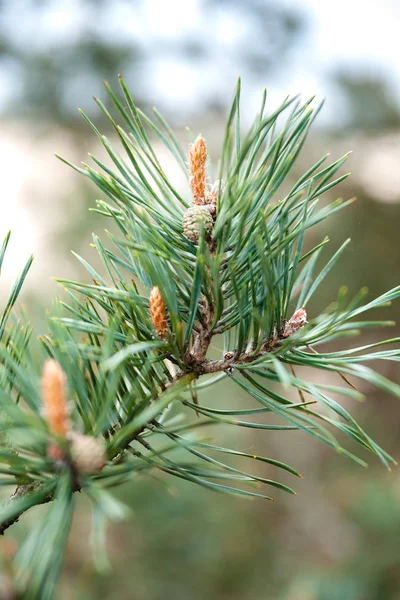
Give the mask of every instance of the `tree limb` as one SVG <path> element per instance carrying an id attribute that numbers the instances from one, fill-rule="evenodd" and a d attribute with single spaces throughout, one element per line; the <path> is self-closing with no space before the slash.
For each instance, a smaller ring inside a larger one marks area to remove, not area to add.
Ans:
<path id="1" fill-rule="evenodd" d="M 42 483 L 38 482 L 34 482 L 29 484 L 19 485 L 9 499 L 8 499 L 0 506 L 0 511 L 11 503 L 17 499 L 30 493 L 40 491 L 43 485 Z M 0 523 L 0 535 L 4 535 L 5 531 L 12 525 L 17 522 L 21 516 L 21 515 L 28 509 L 24 508 L 15 516 Z M 53 492 L 42 499 L 43 500 L 38 501 L 36 505 L 39 505 L 47 503 L 53 500 Z"/>

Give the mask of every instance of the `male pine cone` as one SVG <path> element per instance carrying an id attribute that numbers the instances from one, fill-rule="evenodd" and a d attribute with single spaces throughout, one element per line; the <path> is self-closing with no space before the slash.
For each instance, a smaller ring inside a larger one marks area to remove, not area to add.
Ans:
<path id="1" fill-rule="evenodd" d="M 150 314 L 152 322 L 157 333 L 160 339 L 165 339 L 166 335 L 167 337 L 168 330 L 167 313 L 165 304 L 160 290 L 158 286 L 154 286 L 151 290 L 149 300 L 150 310 Z"/>
<path id="2" fill-rule="evenodd" d="M 66 376 L 62 368 L 56 360 L 52 359 L 48 359 L 45 363 L 43 371 L 42 382 L 43 412 L 51 433 L 64 439 L 70 430 L 69 408 L 67 399 L 66 384 Z M 50 441 L 47 451 L 50 459 L 56 462 L 63 459 L 64 452 L 55 441 Z"/>
<path id="3" fill-rule="evenodd" d="M 206 187 L 206 174 L 207 150 L 205 142 L 200 133 L 196 139 L 189 151 L 189 160 L 190 182 L 191 192 L 192 190 L 193 203 L 197 205 L 202 205 L 205 203 Z"/>
<path id="4" fill-rule="evenodd" d="M 189 150 L 189 164 L 190 184 L 192 195 L 192 205 L 184 215 L 182 224 L 183 234 L 188 240 L 195 244 L 199 242 L 201 228 L 203 227 L 206 237 L 208 239 L 212 230 L 216 213 L 217 189 L 213 187 L 211 191 L 207 191 L 207 177 L 206 173 L 207 153 L 207 148 L 204 140 L 200 133 Z"/>
<path id="5" fill-rule="evenodd" d="M 45 363 L 43 371 L 42 382 L 42 394 L 44 410 L 44 415 L 48 423 L 50 431 L 54 434 L 63 437 L 65 437 L 70 428 L 69 415 L 69 409 L 66 392 L 66 377 L 64 371 L 56 360 L 52 359 L 48 359 Z"/>

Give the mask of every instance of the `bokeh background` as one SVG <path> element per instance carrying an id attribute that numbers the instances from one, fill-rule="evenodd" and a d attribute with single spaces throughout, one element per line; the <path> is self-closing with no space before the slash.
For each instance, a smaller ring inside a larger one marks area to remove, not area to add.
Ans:
<path id="1" fill-rule="evenodd" d="M 155 105 L 172 124 L 184 145 L 189 140 L 186 128 L 205 136 L 213 159 L 218 160 L 226 113 L 239 73 L 243 82 L 243 127 L 249 124 L 258 108 L 263 87 L 268 86 L 269 107 L 274 107 L 289 93 L 326 97 L 326 104 L 295 167 L 298 175 L 328 151 L 334 159 L 353 149 L 348 165 L 353 175 L 334 190 L 337 196 L 358 198 L 358 202 L 310 233 L 309 244 L 329 235 L 331 253 L 349 236 L 353 242 L 308 309 L 311 315 L 328 305 L 342 283 L 354 292 L 366 284 L 372 297 L 400 283 L 400 235 L 400 3 L 396 0 L 322 2 L 318 0 L 0 0 L 0 236 L 12 228 L 13 237 L 0 292 L 4 294 L 31 252 L 36 256 L 22 300 L 38 334 L 45 330 L 45 317 L 55 295 L 63 293 L 51 277 L 88 278 L 70 252 L 72 248 L 92 263 L 97 261 L 90 244 L 92 231 L 101 235 L 106 223 L 90 210 L 99 192 L 53 156 L 54 151 L 75 162 L 87 159 L 87 151 L 101 154 L 97 141 L 76 110 L 79 105 L 101 129 L 113 136 L 91 96 L 106 97 L 101 84 L 105 78 L 117 89 L 117 73 L 122 73 L 137 103 L 147 111 Z M 243 432 L 231 441 L 238 449 L 257 452 L 289 462 L 304 474 L 304 480 L 295 483 L 299 498 L 277 492 L 275 505 L 212 494 L 187 483 L 170 482 L 170 487 L 144 476 L 116 493 L 133 511 L 129 522 L 109 526 L 110 573 L 97 574 L 91 560 L 89 507 L 80 499 L 57 596 L 62 600 L 164 600 L 400 600 L 400 471 L 388 472 L 374 461 L 366 471 L 298 432 L 253 434 Z M 346 407 L 400 460 L 400 410 L 399 401 L 361 385 L 368 398 L 361 406 L 347 398 Z M 37 508 L 1 540 L 4 587 L 13 548 L 42 508 Z M 219 387 L 218 398 L 239 405 L 250 401 L 233 388 Z M 374 316 L 386 319 L 399 318 L 399 303 Z M 176 168 L 158 147 L 170 176 L 177 177 Z M 400 382 L 395 362 L 384 373 Z"/>

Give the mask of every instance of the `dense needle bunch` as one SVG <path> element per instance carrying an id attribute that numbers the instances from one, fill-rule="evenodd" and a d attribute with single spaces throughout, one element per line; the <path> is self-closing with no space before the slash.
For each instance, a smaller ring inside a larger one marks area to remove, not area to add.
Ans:
<path id="1" fill-rule="evenodd" d="M 336 300 L 319 314 L 308 314 L 310 300 L 346 248 L 348 239 L 318 271 L 327 238 L 304 252 L 305 232 L 347 206 L 352 200 L 320 203 L 320 198 L 347 175 L 336 175 L 347 157 L 326 164 L 326 156 L 297 178 L 291 170 L 319 108 L 290 97 L 274 110 L 267 110 L 264 92 L 259 113 L 246 135 L 240 129 L 240 83 L 236 90 L 227 123 L 216 182 L 209 184 L 206 143 L 201 136 L 183 148 L 157 110 L 152 120 L 136 107 L 122 78 L 122 100 L 106 83 L 106 90 L 126 129 L 122 128 L 102 102 L 96 99 L 120 144 L 120 153 L 82 112 L 111 159 L 106 163 L 90 155 L 92 163 L 72 167 L 96 184 L 102 195 L 95 209 L 113 224 L 110 249 L 95 235 L 92 242 L 105 268 L 100 274 L 82 257 L 76 256 L 89 273 L 87 282 L 60 280 L 70 300 L 59 302 L 41 339 L 42 357 L 28 351 L 32 330 L 14 318 L 12 310 L 30 266 L 30 259 L 11 293 L 0 320 L 2 485 L 14 485 L 14 492 L 0 510 L 0 533 L 4 533 L 30 507 L 47 502 L 49 507 L 45 520 L 31 531 L 15 560 L 17 589 L 26 598 L 52 598 L 73 513 L 75 492 L 79 490 L 92 501 L 99 541 L 108 517 L 124 517 L 124 510 L 107 489 L 154 471 L 224 493 L 271 500 L 263 486 L 295 495 L 294 489 L 274 477 L 278 473 L 287 478 L 300 476 L 296 469 L 279 460 L 209 442 L 204 426 L 213 426 L 218 441 L 218 424 L 267 432 L 300 430 L 363 466 L 370 452 L 388 468 L 396 462 L 363 429 L 336 397 L 361 399 L 353 383 L 360 379 L 400 398 L 400 387 L 372 370 L 370 360 L 400 360 L 400 350 L 381 348 L 399 339 L 332 350 L 330 343 L 360 333 L 363 328 L 391 324 L 363 320 L 364 313 L 400 297 L 400 285 L 365 304 L 365 289 L 351 299 L 342 287 Z M 163 143 L 180 166 L 187 182 L 186 194 L 180 196 L 160 164 L 150 137 Z M 222 402 L 216 384 L 227 379 L 243 391 L 241 408 Z M 226 454 L 263 464 L 262 476 L 224 462 Z M 317 384 L 300 376 L 303 365 L 332 374 L 335 378 Z M 360 448 L 361 457 L 345 448 L 346 435 Z M 0 251 L 0 269 L 8 243 L 8 235 Z M 42 387 L 40 368 L 46 356 Z M 269 422 L 272 413 L 279 421 Z"/>

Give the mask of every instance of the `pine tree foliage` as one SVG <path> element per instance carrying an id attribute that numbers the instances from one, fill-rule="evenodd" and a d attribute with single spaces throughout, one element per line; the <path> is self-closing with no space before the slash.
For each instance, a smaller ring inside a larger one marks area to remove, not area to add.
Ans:
<path id="1" fill-rule="evenodd" d="M 348 239 L 317 272 L 327 239 L 306 252 L 302 251 L 306 231 L 348 205 L 352 200 L 321 203 L 319 198 L 347 176 L 338 174 L 347 156 L 328 164 L 324 156 L 290 188 L 285 183 L 319 108 L 289 97 L 274 111 L 267 110 L 265 91 L 258 116 L 244 137 L 240 125 L 240 81 L 229 113 L 216 182 L 211 182 L 204 139 L 198 137 L 189 150 L 182 148 L 167 123 L 156 110 L 152 120 L 136 107 L 122 78 L 120 98 L 105 84 L 117 118 L 99 99 L 95 100 L 110 122 L 120 143 L 118 151 L 83 112 L 83 117 L 101 141 L 110 159 L 106 164 L 92 155 L 90 164 L 72 167 L 93 181 L 103 196 L 94 209 L 112 222 L 119 235 L 109 234 L 109 247 L 95 235 L 92 239 L 103 265 L 101 274 L 77 255 L 88 272 L 88 283 L 60 280 L 70 301 L 59 301 L 49 321 L 48 333 L 41 338 L 42 357 L 30 349 L 31 329 L 10 315 L 32 260 L 27 263 L 6 304 L 0 320 L 1 392 L 0 485 L 15 487 L 10 499 L 1 506 L 0 517 L 2 534 L 31 507 L 48 502 L 46 517 L 33 527 L 15 559 L 16 585 L 25 598 L 53 598 L 78 490 L 87 495 L 93 503 L 94 559 L 100 569 L 106 564 L 104 532 L 106 520 L 124 518 L 126 511 L 108 489 L 156 470 L 218 492 L 271 500 L 271 491 L 295 493 L 284 481 L 300 473 L 274 457 L 259 456 L 209 442 L 209 426 L 216 437 L 221 426 L 286 432 L 299 429 L 362 465 L 368 450 L 388 468 L 396 462 L 368 434 L 334 397 L 361 399 L 352 382 L 363 380 L 400 398 L 400 387 L 368 367 L 371 360 L 399 360 L 398 338 L 358 347 L 351 343 L 347 349 L 329 351 L 329 342 L 351 339 L 363 329 L 392 324 L 363 319 L 366 312 L 389 303 L 400 295 L 400 286 L 365 304 L 365 289 L 351 299 L 342 287 L 336 300 L 320 315 L 306 315 L 307 305 L 346 247 Z M 164 171 L 150 142 L 152 135 L 160 139 L 188 179 L 187 194 L 181 196 Z M 217 408 L 213 400 L 222 379 L 230 380 L 250 398 L 242 408 Z M 337 373 L 337 385 L 311 382 L 295 374 L 302 366 Z M 232 464 L 232 456 L 266 463 L 277 478 L 268 479 Z M 222 347 L 219 357 L 210 359 L 210 343 Z M 0 253 L 0 268 L 8 242 L 7 235 Z M 346 436 L 356 443 L 346 447 Z"/>

